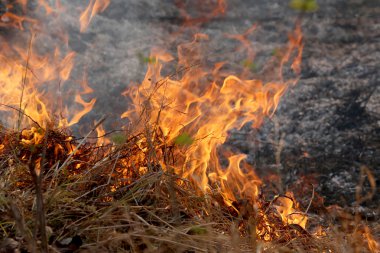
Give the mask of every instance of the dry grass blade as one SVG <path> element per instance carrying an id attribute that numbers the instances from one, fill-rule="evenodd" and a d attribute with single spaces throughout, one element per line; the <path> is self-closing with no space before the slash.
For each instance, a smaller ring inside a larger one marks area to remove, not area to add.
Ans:
<path id="1" fill-rule="evenodd" d="M 90 134 L 94 132 L 98 126 L 99 126 L 105 121 L 106 117 L 105 116 L 101 118 L 89 132 L 81 141 L 71 153 L 59 168 L 55 171 L 56 175 L 64 168 L 65 168 L 72 158 L 83 144 L 85 144 L 85 143 L 87 139 L 90 135 Z"/>
<path id="2" fill-rule="evenodd" d="M 0 139 L 4 144 L 0 158 L 7 171 L 6 176 L 0 178 L 0 184 L 6 187 L 5 191 L 16 195 L 23 204 L 18 206 L 6 197 L 4 201 L 0 199 L 0 214 L 7 218 L 0 225 L 5 232 L 1 236 L 9 238 L 14 234 L 23 234 L 20 243 L 31 252 L 54 251 L 59 243 L 75 236 L 79 236 L 84 239 L 83 251 L 101 247 L 103 252 L 269 252 L 320 252 L 330 249 L 336 252 L 348 252 L 349 245 L 364 249 L 377 244 L 358 240 L 368 229 L 356 230 L 354 236 L 348 238 L 340 231 L 330 235 L 341 239 L 339 247 L 333 245 L 334 239 L 326 236 L 317 237 L 296 225 L 284 224 L 275 208 L 276 198 L 268 202 L 263 195 L 254 203 L 244 199 L 239 199 L 230 206 L 225 204 L 218 188 L 212 189 L 209 194 L 203 194 L 188 180 L 184 179 L 170 171 L 171 162 L 176 162 L 175 147 L 161 138 L 160 128 L 153 128 L 157 131 L 146 131 L 136 134 L 121 145 L 98 148 L 85 142 L 87 134 L 73 150 L 68 150 L 59 158 L 64 161 L 60 167 L 54 155 L 54 146 L 64 144 L 68 136 L 61 135 L 52 130 L 46 130 L 43 145 L 32 153 L 15 138 L 5 137 L 15 132 L 4 132 L 0 134 Z M 32 180 L 21 180 L 23 171 L 29 170 L 36 180 L 36 164 L 39 164 L 40 176 L 35 188 L 39 191 L 34 194 Z M 305 212 L 296 213 L 303 216 L 310 211 L 314 195 L 314 187 L 312 195 Z M 2 202 L 7 203 L 12 216 L 2 212 Z M 52 244 L 42 246 L 41 242 L 46 235 Z M 49 229 L 43 236 L 43 219 Z M 30 233 L 38 227 L 40 232 L 37 237 Z M 46 216 L 38 216 L 36 221 L 33 209 Z M 370 175 L 363 170 L 364 175 L 371 181 Z M 287 195 L 278 197 L 291 199 Z M 31 159 L 25 160 L 25 153 Z M 36 193 L 38 202 L 35 209 Z M 21 153 L 13 152 L 20 148 Z M 11 226 L 5 224 L 16 224 Z"/>

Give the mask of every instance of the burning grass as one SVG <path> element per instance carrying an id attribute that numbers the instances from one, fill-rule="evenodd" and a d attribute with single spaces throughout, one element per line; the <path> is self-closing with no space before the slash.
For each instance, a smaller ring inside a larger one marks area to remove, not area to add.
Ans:
<path id="1" fill-rule="evenodd" d="M 52 252 L 292 252 L 376 252 L 378 246 L 367 226 L 353 216 L 351 221 L 346 221 L 346 228 L 341 228 L 337 225 L 314 229 L 284 222 L 281 215 L 289 204 L 297 204 L 291 196 L 277 196 L 271 199 L 261 193 L 254 203 L 249 199 L 240 199 L 227 206 L 217 184 L 212 186 L 207 193 L 202 192 L 195 184 L 166 168 L 176 160 L 176 151 L 178 145 L 165 143 L 161 138 L 151 139 L 151 133 L 143 132 L 133 136 L 125 132 L 123 142 L 116 145 L 100 146 L 88 143 L 86 139 L 74 141 L 68 134 L 58 130 L 26 130 L 15 132 L 2 128 L 0 136 L 1 144 L 1 178 L 0 205 L 3 246 L 12 239 L 16 247 L 31 252 L 44 251 L 41 234 L 45 234 L 50 243 L 46 247 Z M 309 215 L 312 224 L 321 223 L 321 217 Z M 305 214 L 295 210 L 287 216 L 296 215 L 306 218 Z M 39 197 L 43 202 L 43 206 L 38 206 Z M 40 216 L 38 212 L 43 212 L 45 216 Z M 42 194 L 38 195 L 39 187 Z"/>
<path id="2" fill-rule="evenodd" d="M 2 115 L 8 124 L 0 129 L 0 216 L 1 240 L 0 251 L 11 252 L 18 250 L 29 252 L 344 252 L 377 252 L 379 247 L 370 228 L 355 215 L 349 215 L 337 208 L 323 208 L 324 214 L 316 215 L 311 207 L 316 193 L 312 188 L 310 196 L 299 196 L 307 199 L 307 206 L 298 204 L 292 192 L 267 194 L 268 185 L 256 175 L 254 169 L 245 160 L 246 155 L 233 153 L 223 147 L 231 130 L 248 125 L 259 127 L 265 117 L 273 115 L 283 95 L 299 78 L 303 46 L 300 18 L 292 31 L 287 45 L 278 49 L 265 67 L 265 81 L 251 72 L 255 55 L 248 38 L 255 26 L 240 35 L 226 36 L 243 44 L 238 50 L 246 54 L 242 72 L 232 76 L 228 62 L 208 62 L 204 46 L 210 40 L 206 34 L 194 33 L 193 41 L 179 44 L 176 56 L 160 49 L 153 49 L 149 58 L 146 76 L 140 85 L 131 87 L 123 93 L 131 103 L 122 116 L 130 123 L 119 132 L 105 133 L 102 124 L 105 119 L 100 120 L 84 138 L 77 139 L 64 128 L 74 125 L 93 108 L 96 98 L 87 103 L 82 96 L 93 93 L 85 78 L 79 83 L 83 91 L 76 92 L 74 102 L 69 93 L 63 94 L 61 87 L 70 77 L 75 55 L 67 48 L 61 52 L 57 47 L 52 55 L 41 57 L 35 51 L 33 31 L 27 51 L 9 44 L 1 62 L 1 85 L 4 94 L 0 94 Z M 110 3 L 106 0 L 93 0 L 82 14 L 80 31 L 85 31 L 94 15 L 105 10 Z M 225 12 L 224 1 L 217 1 L 218 8 L 205 19 L 192 18 L 184 11 L 185 23 L 189 25 L 205 22 Z M 81 105 L 82 110 L 68 110 L 69 101 Z M 175 75 L 164 74 L 175 68 Z M 372 177 L 370 184 L 375 188 L 377 184 Z M 15 130 L 6 128 L 16 122 Z M 343 219 L 341 227 L 335 218 Z M 368 169 L 362 171 L 370 178 Z M 45 1 L 39 1 L 40 6 L 44 6 Z M 98 139 L 91 140 L 97 133 Z M 302 195 L 304 191 L 294 193 Z"/>

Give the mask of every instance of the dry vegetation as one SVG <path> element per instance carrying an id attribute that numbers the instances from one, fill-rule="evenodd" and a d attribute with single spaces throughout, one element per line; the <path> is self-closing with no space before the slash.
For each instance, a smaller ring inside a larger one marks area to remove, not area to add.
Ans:
<path id="1" fill-rule="evenodd" d="M 132 137 L 126 133 L 116 135 L 118 144 L 99 147 L 89 143 L 87 138 L 75 140 L 67 134 L 58 130 L 45 130 L 38 128 L 17 132 L 2 128 L 0 136 L 0 162 L 1 166 L 0 177 L 0 221 L 2 246 L 0 252 L 16 252 L 15 249 L 25 252 L 227 252 L 374 252 L 379 249 L 372 233 L 378 231 L 379 227 L 371 231 L 359 217 L 344 213 L 336 209 L 328 215 L 309 215 L 309 225 L 306 231 L 298 225 L 285 225 L 274 207 L 276 199 L 266 199 L 266 195 L 261 195 L 256 203 L 241 199 L 229 207 L 225 205 L 216 184 L 208 194 L 202 193 L 189 181 L 169 171 L 163 171 L 159 163 L 173 164 L 176 159 L 176 146 L 164 142 L 162 138 L 151 138 L 159 135 L 159 131 L 154 135 L 148 130 Z M 322 230 L 317 233 L 315 224 L 324 225 Z"/>
<path id="2" fill-rule="evenodd" d="M 156 101 L 163 101 L 168 92 L 165 85 L 150 80 L 161 80 L 159 73 L 160 66 L 152 67 L 153 79 L 147 78 L 145 84 L 152 85 L 151 93 L 147 94 L 147 98 L 136 96 L 137 100 L 145 101 L 138 112 L 145 112 L 138 120 L 140 128 L 125 130 L 108 134 L 112 144 L 102 145 L 96 144 L 89 138 L 105 119 L 100 120 L 85 137 L 76 140 L 67 130 L 57 128 L 55 124 L 40 126 L 38 122 L 49 120 L 34 120 L 26 114 L 25 108 L 30 105 L 25 99 L 27 81 L 29 65 L 29 50 L 25 69 L 23 60 L 17 77 L 23 76 L 20 86 L 21 94 L 19 109 L 8 106 L 11 111 L 17 110 L 19 125 L 26 117 L 32 125 L 23 129 L 13 130 L 0 125 L 0 252 L 207 252 L 379 252 L 379 245 L 376 240 L 380 232 L 379 224 L 368 225 L 358 214 L 351 214 L 338 207 L 311 206 L 316 200 L 314 189 L 306 197 L 302 187 L 296 192 L 297 202 L 291 194 L 275 195 L 266 193 L 275 191 L 263 182 L 258 193 L 249 192 L 254 198 L 242 197 L 247 185 L 242 183 L 244 189 L 238 192 L 240 181 L 232 187 L 223 185 L 222 180 L 206 181 L 207 191 L 190 179 L 198 174 L 183 176 L 178 170 L 184 162 L 185 158 L 198 159 L 196 152 L 187 157 L 180 152 L 189 151 L 182 147 L 192 142 L 191 136 L 181 135 L 181 140 L 167 137 L 158 121 L 165 116 L 168 123 L 179 114 L 164 114 L 164 107 L 182 108 L 160 102 L 154 109 L 150 103 L 157 93 Z M 271 114 L 276 107 L 274 91 L 278 91 L 278 97 L 284 93 L 287 87 L 275 83 L 266 91 L 267 86 L 249 79 L 247 89 L 257 91 L 257 96 L 249 97 L 245 89 L 241 90 L 242 100 L 253 101 L 263 97 L 263 104 L 271 104 L 267 109 L 259 103 L 257 112 L 252 112 L 246 122 Z M 208 91 L 215 95 L 212 106 L 218 108 L 228 105 L 235 99 L 227 98 L 226 93 L 238 93 L 235 88 L 243 86 L 237 77 L 230 77 L 230 89 L 226 86 L 223 93 L 217 85 Z M 291 42 L 287 52 L 279 62 L 280 66 L 288 62 L 295 50 L 298 64 L 292 64 L 298 73 L 303 45 L 300 30 L 298 36 L 290 37 Z M 227 106 L 229 114 L 219 118 L 220 112 L 214 112 L 214 118 L 202 118 L 199 124 L 225 123 L 227 118 L 235 117 L 233 128 L 244 110 L 255 106 L 249 103 L 239 113 Z M 81 31 L 85 30 L 91 19 L 89 15 L 91 8 L 104 10 L 110 2 L 105 0 L 101 8 L 91 3 L 81 17 Z M 176 97 L 182 99 L 187 89 L 192 91 L 194 78 L 190 72 L 188 82 L 184 85 L 177 85 L 178 80 L 168 80 L 178 87 Z M 205 22 L 220 12 L 224 13 L 226 7 L 222 4 L 206 19 L 186 19 L 189 25 L 199 22 Z M 183 122 L 172 121 L 170 127 L 179 127 L 178 133 L 183 134 L 182 127 L 195 119 L 183 117 Z M 235 169 L 239 174 L 236 181 L 248 178 L 254 171 Z M 309 5 L 301 4 L 297 1 L 291 1 L 296 8 L 314 8 L 314 1 L 307 1 Z M 374 194 L 364 195 L 358 186 L 358 199 L 367 200 Z M 374 193 L 375 181 L 364 168 Z M 291 213 L 284 215 L 285 204 L 290 206 Z M 228 130 L 227 126 L 216 138 L 223 137 Z M 281 148 L 276 155 L 276 161 L 280 164 Z M 157 118 L 151 117 L 148 111 L 155 111 Z M 309 204 L 300 207 L 298 203 L 305 200 Z M 225 184 L 235 184 L 234 176 Z M 37 103 L 35 111 L 40 112 L 41 104 Z M 203 110 L 202 115 L 211 114 L 209 110 Z M 248 184 L 248 192 L 256 187 Z M 197 109 L 209 106 L 206 102 Z M 221 178 L 228 175 L 222 173 L 217 175 Z M 227 193 L 231 194 L 235 199 L 226 197 Z M 200 91 L 202 101 L 207 101 Z M 35 96 L 31 94 L 31 101 L 36 100 Z M 191 58 L 194 51 L 188 50 Z M 35 83 L 29 84 L 34 90 Z M 224 142 L 216 142 L 216 147 Z M 15 83 L 9 82 L 12 89 Z M 6 75 L 11 76 L 13 69 Z M 205 178 L 209 175 L 202 171 Z M 187 49 L 194 49 L 192 45 Z"/>

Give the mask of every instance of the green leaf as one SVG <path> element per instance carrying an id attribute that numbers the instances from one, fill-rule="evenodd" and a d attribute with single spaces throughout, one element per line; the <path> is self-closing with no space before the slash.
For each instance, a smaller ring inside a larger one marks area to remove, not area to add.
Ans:
<path id="1" fill-rule="evenodd" d="M 116 134 L 115 134 L 111 136 L 111 141 L 117 145 L 121 145 L 125 143 L 127 141 L 127 137 L 123 134 L 120 133 Z"/>
<path id="2" fill-rule="evenodd" d="M 317 1 L 315 0 L 291 0 L 290 5 L 290 7 L 296 10 L 301 11 L 308 12 L 312 12 L 318 10 L 319 7 Z"/>
<path id="3" fill-rule="evenodd" d="M 148 57 L 144 56 L 144 54 L 140 52 L 137 55 L 139 59 L 142 63 L 156 63 L 157 61 L 158 60 L 154 57 Z"/>
<path id="4" fill-rule="evenodd" d="M 188 232 L 188 234 L 193 235 L 202 235 L 207 234 L 207 229 L 203 227 L 200 227 L 196 226 L 191 228 L 190 229 Z"/>
<path id="5" fill-rule="evenodd" d="M 156 58 L 150 57 L 144 57 L 143 60 L 144 63 L 156 63 L 157 62 Z"/>
<path id="6" fill-rule="evenodd" d="M 193 139 L 189 134 L 185 133 L 184 133 L 180 135 L 175 138 L 174 143 L 181 146 L 190 145 L 193 143 Z"/>

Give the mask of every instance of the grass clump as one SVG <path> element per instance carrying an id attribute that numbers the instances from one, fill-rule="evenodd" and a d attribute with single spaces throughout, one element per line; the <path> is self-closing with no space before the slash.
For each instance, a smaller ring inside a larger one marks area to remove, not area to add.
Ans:
<path id="1" fill-rule="evenodd" d="M 295 225 L 284 224 L 273 206 L 273 201 L 267 200 L 263 194 L 256 203 L 241 199 L 229 206 L 225 204 L 221 195 L 216 188 L 207 193 L 202 193 L 189 181 L 174 173 L 169 169 L 176 157 L 176 146 L 187 145 L 191 137 L 182 135 L 183 140 L 177 140 L 172 144 L 164 143 L 164 138 L 156 138 L 148 140 L 144 132 L 133 135 L 124 135 L 117 145 L 97 146 L 83 140 L 78 144 L 72 136 L 56 129 L 31 132 L 16 132 L 2 128 L 0 135 L 1 148 L 0 153 L 0 232 L 1 250 L 11 247 L 26 252 L 322 252 L 328 250 L 332 252 L 370 252 L 370 247 L 377 247 L 376 241 L 370 243 L 369 228 L 359 221 L 357 229 L 344 230 L 338 226 L 330 226 L 318 235 Z M 314 223 L 320 218 L 315 216 Z M 356 221 L 354 216 L 350 222 Z M 42 135 L 37 138 L 34 134 Z M 161 135 L 158 130 L 156 136 Z"/>

